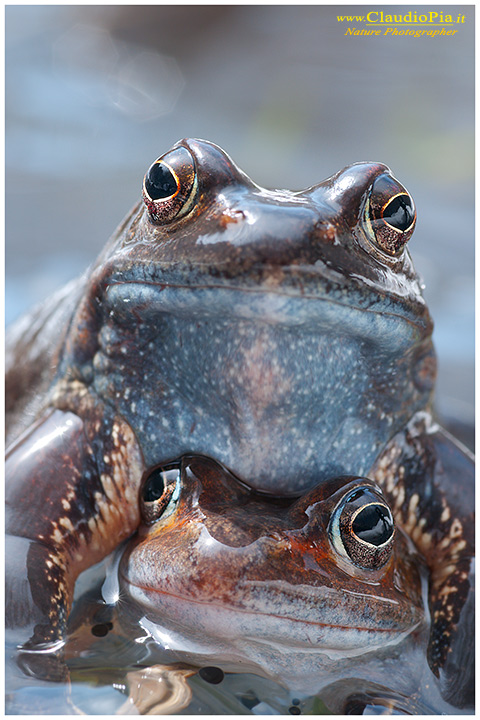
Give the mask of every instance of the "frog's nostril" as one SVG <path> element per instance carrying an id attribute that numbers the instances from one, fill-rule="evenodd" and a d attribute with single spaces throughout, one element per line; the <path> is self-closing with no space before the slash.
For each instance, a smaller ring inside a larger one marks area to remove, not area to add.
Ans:
<path id="1" fill-rule="evenodd" d="M 312 244 L 316 246 L 319 245 L 334 245 L 337 237 L 334 225 L 329 222 L 323 220 L 316 223 L 314 229 L 311 239 Z"/>

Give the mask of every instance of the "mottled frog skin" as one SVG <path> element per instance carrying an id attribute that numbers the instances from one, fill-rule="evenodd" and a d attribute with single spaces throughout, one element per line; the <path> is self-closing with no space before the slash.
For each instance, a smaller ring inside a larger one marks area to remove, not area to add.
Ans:
<path id="1" fill-rule="evenodd" d="M 247 485 L 264 494 L 294 498 L 337 476 L 369 477 L 387 491 L 399 526 L 404 528 L 426 560 L 430 571 L 429 598 L 432 620 L 428 657 L 448 696 L 470 657 L 473 538 L 473 467 L 471 457 L 431 421 L 430 408 L 435 376 L 432 324 L 406 245 L 416 224 L 413 200 L 384 164 L 357 163 L 305 191 L 267 190 L 256 185 L 214 144 L 199 140 L 183 140 L 153 164 L 144 179 L 143 199 L 122 224 L 88 274 L 59 293 L 13 327 L 7 339 L 7 423 L 10 446 L 7 459 L 7 623 L 23 629 L 25 663 L 31 670 L 40 648 L 61 648 L 75 580 L 81 571 L 106 556 L 135 531 L 141 522 L 139 496 L 148 472 L 182 456 L 196 454 L 213 458 Z"/>

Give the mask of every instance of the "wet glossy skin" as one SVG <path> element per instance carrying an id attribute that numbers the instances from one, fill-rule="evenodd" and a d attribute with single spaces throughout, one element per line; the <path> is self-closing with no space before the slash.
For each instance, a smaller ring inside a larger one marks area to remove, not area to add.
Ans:
<path id="1" fill-rule="evenodd" d="M 169 163 L 182 150 L 194 163 L 198 186 L 194 205 L 186 215 L 165 224 L 154 223 L 144 205 L 133 215 L 106 250 L 89 280 L 89 291 L 74 319 L 75 334 L 70 334 L 57 377 L 62 379 L 52 403 L 64 407 L 74 377 L 117 411 L 134 431 L 148 467 L 189 452 L 207 454 L 221 461 L 239 477 L 270 493 L 293 494 L 337 473 L 366 473 L 382 447 L 430 398 L 434 372 L 430 320 L 408 252 L 393 257 L 382 251 L 368 238 L 364 207 L 376 182 L 390 182 L 389 195 L 405 191 L 382 164 L 359 163 L 305 192 L 269 191 L 254 185 L 216 146 L 191 140 L 165 156 Z"/>
<path id="2" fill-rule="evenodd" d="M 425 558 L 430 571 L 429 601 L 433 619 L 429 648 L 429 665 L 450 683 L 449 657 L 463 676 L 461 637 L 470 637 L 473 541 L 472 460 L 431 421 L 430 408 L 435 372 L 431 322 L 406 245 L 414 229 L 414 206 L 405 189 L 382 163 L 357 163 L 305 191 L 267 190 L 255 185 L 215 144 L 185 139 L 152 166 L 168 168 L 164 197 L 152 197 L 156 170 L 148 170 L 143 201 L 128 216 L 86 277 L 61 292 L 12 328 L 7 347 L 7 417 L 10 445 L 7 462 L 7 622 L 22 629 L 30 672 L 39 646 L 61 646 L 77 573 L 102 559 L 136 531 L 141 522 L 139 496 L 146 472 L 185 454 L 213 457 L 246 484 L 274 496 L 295 497 L 340 475 L 368 476 L 384 489 L 398 522 Z M 48 668 L 49 677 L 63 670 Z"/>
<path id="3" fill-rule="evenodd" d="M 336 474 L 367 471 L 383 445 L 430 397 L 434 370 L 430 319 L 407 251 L 391 257 L 369 242 L 364 219 L 365 203 L 376 181 L 390 180 L 390 194 L 405 191 L 382 164 L 358 164 L 305 192 L 268 191 L 256 186 L 213 145 L 192 141 L 165 156 L 169 162 L 188 147 L 197 172 L 198 189 L 193 209 L 180 219 L 158 225 L 143 207 L 110 247 L 91 279 L 96 297 L 101 286 L 101 331 L 94 327 L 88 342 L 78 336 L 63 362 L 61 373 L 71 372 L 117 409 L 137 435 L 147 467 L 190 452 L 207 454 L 221 461 L 243 480 L 269 493 L 294 494 Z M 77 314 L 76 325 L 87 322 L 90 334 L 92 319 L 91 301 Z"/>
<path id="4" fill-rule="evenodd" d="M 322 484 L 288 505 L 254 494 L 214 461 L 196 457 L 184 459 L 178 470 L 170 471 L 172 485 L 165 492 L 166 499 L 145 503 L 143 490 L 141 502 L 143 523 L 121 559 L 119 570 L 121 604 L 141 606 L 144 614 L 139 624 L 161 643 L 198 663 L 210 653 L 220 663 L 255 666 L 293 687 L 314 690 L 331 674 L 327 668 L 355 657 L 354 667 L 366 653 L 381 653 L 427 627 L 421 583 L 422 561 L 402 531 L 388 527 L 379 548 L 347 531 L 355 545 L 347 546 L 337 534 L 341 517 L 347 522 L 347 498 L 360 495 L 357 516 L 365 507 L 384 508 L 387 502 L 378 487 L 365 478 L 339 478 Z M 363 500 L 362 491 L 366 489 L 370 492 Z"/>

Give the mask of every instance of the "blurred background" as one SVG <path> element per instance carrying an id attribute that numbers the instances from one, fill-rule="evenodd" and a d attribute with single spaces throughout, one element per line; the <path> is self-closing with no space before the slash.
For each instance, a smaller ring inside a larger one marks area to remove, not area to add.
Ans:
<path id="1" fill-rule="evenodd" d="M 375 160 L 387 163 L 415 197 L 418 213 L 417 229 L 410 245 L 414 261 L 427 286 L 425 292 L 436 326 L 434 336 L 439 357 L 438 410 L 452 428 L 471 443 L 473 422 L 474 328 L 474 189 L 473 185 L 474 81 L 474 6 L 441 6 L 442 12 L 466 15 L 455 36 L 430 38 L 344 36 L 349 23 L 339 23 L 336 15 L 364 15 L 371 6 L 243 6 L 227 5 L 99 6 L 11 5 L 6 7 L 6 310 L 7 323 L 92 263 L 112 231 L 139 197 L 143 175 L 153 160 L 184 136 L 207 138 L 221 145 L 256 182 L 267 187 L 303 188 L 316 183 L 354 161 Z M 387 6 L 388 13 L 406 13 L 413 5 Z M 419 15 L 433 7 L 414 6 Z"/>

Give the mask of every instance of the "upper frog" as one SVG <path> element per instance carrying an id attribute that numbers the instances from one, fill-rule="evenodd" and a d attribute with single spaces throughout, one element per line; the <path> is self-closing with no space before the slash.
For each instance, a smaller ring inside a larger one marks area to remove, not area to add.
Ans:
<path id="1" fill-rule="evenodd" d="M 155 162 L 146 174 L 143 187 L 144 200 L 113 238 L 90 275 L 87 294 L 78 311 L 56 376 L 67 381 L 56 391 L 62 400 L 76 379 L 117 410 L 136 434 L 148 467 L 189 452 L 210 455 L 225 464 L 235 475 L 269 493 L 295 494 L 333 475 L 367 472 L 383 446 L 430 398 L 435 368 L 431 339 L 432 325 L 406 245 L 415 227 L 415 210 L 412 198 L 384 164 L 361 162 L 302 192 L 267 190 L 255 185 L 218 146 L 199 140 L 184 140 Z"/>

